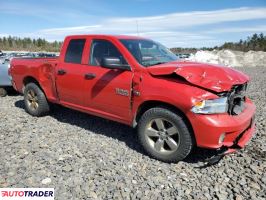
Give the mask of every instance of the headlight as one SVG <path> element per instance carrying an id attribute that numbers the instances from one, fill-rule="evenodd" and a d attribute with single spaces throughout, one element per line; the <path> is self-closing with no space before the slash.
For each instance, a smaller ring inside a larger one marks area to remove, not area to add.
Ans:
<path id="1" fill-rule="evenodd" d="M 228 110 L 228 101 L 227 97 L 223 97 L 221 98 L 209 100 L 205 100 L 198 102 L 196 102 L 194 106 L 193 106 L 191 110 L 193 113 L 204 114 L 209 114 L 222 113 L 226 113 Z"/>

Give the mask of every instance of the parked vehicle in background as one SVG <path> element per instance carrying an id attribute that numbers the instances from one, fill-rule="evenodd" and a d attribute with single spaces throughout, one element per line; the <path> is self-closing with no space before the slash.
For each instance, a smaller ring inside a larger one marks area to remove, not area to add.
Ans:
<path id="1" fill-rule="evenodd" d="M 12 78 L 8 75 L 9 63 L 6 58 L 4 53 L 1 50 L 0 52 L 0 97 L 3 97 L 7 95 L 7 92 L 8 88 L 12 88 L 11 79 Z"/>
<path id="2" fill-rule="evenodd" d="M 192 55 L 188 53 L 176 53 L 176 56 L 181 59 L 186 59 L 190 57 Z"/>
<path id="3" fill-rule="evenodd" d="M 11 78 L 8 73 L 9 68 L 10 66 L 10 62 L 12 58 L 17 57 L 30 57 L 23 53 L 18 53 L 12 52 L 10 53 L 2 53 L 2 55 L 0 57 L 0 97 L 5 97 L 8 93 L 8 91 L 11 91 L 13 87 L 11 82 Z"/>
<path id="4" fill-rule="evenodd" d="M 8 76 L 8 74 L 9 64 L 0 64 L 0 97 L 3 97 L 7 95 L 7 90 L 8 88 L 12 88 L 11 79 L 12 78 Z"/>
<path id="5" fill-rule="evenodd" d="M 1 57 L 0 58 L 0 97 L 3 97 L 7 95 L 9 90 L 11 90 L 13 87 L 11 82 L 11 78 L 9 74 L 8 75 L 8 71 L 10 67 L 10 61 L 15 57 L 23 57 L 25 58 L 30 56 L 26 53 L 22 53 L 12 52 L 10 53 L 3 53 Z"/>
<path id="6" fill-rule="evenodd" d="M 251 138 L 255 129 L 254 121 L 255 107 L 245 93 L 249 79 L 245 74 L 231 68 L 200 63 L 181 61 L 163 45 L 146 38 L 127 36 L 89 35 L 79 35 L 66 37 L 59 57 L 34 59 L 12 59 L 10 71 L 14 88 L 19 92 L 24 94 L 25 110 L 33 116 L 43 116 L 49 112 L 51 103 L 59 104 L 77 110 L 123 123 L 137 128 L 140 143 L 149 155 L 159 160 L 167 162 L 176 162 L 182 160 L 190 153 L 193 146 L 218 149 L 222 155 L 232 152 L 244 146 Z"/>
<path id="7" fill-rule="evenodd" d="M 52 57 L 56 57 L 56 55 L 57 54 L 53 53 L 40 52 L 35 54 L 37 55 L 34 57 L 48 58 Z"/>

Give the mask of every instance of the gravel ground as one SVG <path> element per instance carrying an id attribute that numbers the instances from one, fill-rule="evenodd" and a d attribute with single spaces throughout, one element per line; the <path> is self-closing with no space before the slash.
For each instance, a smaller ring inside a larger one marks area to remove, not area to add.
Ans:
<path id="1" fill-rule="evenodd" d="M 252 77 L 252 81 L 249 87 L 249 96 L 255 101 L 257 108 L 256 122 L 257 126 L 257 132 L 255 136 L 246 148 L 234 154 L 230 154 L 222 159 L 219 164 L 205 168 L 199 168 L 203 163 L 204 158 L 209 157 L 212 152 L 202 149 L 197 149 L 184 161 L 177 164 L 166 164 L 150 158 L 143 153 L 138 143 L 134 130 L 129 127 L 120 124 L 59 107 L 49 116 L 38 118 L 33 117 L 24 112 L 23 97 L 14 95 L 0 99 L 0 187 L 55 187 L 56 199 L 162 199 L 234 199 L 238 200 L 245 199 L 266 199 L 266 109 L 265 105 L 266 99 L 266 68 L 240 68 Z"/>

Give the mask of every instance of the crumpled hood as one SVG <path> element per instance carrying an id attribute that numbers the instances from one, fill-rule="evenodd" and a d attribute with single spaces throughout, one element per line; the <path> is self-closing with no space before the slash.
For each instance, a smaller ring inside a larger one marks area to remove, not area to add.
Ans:
<path id="1" fill-rule="evenodd" d="M 242 84 L 249 81 L 249 77 L 241 72 L 240 72 L 229 67 L 225 67 L 217 65 L 210 64 L 204 63 L 188 62 L 185 61 L 181 62 L 173 62 L 154 66 L 146 68 L 151 75 L 156 76 L 169 75 L 174 73 L 184 78 L 189 82 L 195 85 L 217 92 L 229 91 L 233 85 Z"/>

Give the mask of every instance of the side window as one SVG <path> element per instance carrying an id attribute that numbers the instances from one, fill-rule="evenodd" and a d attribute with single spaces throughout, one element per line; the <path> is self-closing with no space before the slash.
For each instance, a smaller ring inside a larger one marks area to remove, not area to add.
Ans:
<path id="1" fill-rule="evenodd" d="M 100 66 L 101 60 L 105 57 L 116 57 L 121 59 L 122 63 L 123 64 L 127 64 L 126 60 L 124 58 L 117 48 L 110 42 L 106 40 L 93 40 L 91 45 L 90 58 L 89 64 L 93 66 Z"/>
<path id="2" fill-rule="evenodd" d="M 67 63 L 75 63 L 80 64 L 82 59 L 82 55 L 85 44 L 86 39 L 72 39 L 69 43 L 67 49 L 64 62 L 65 61 Z"/>

